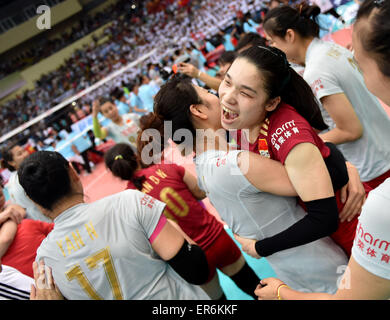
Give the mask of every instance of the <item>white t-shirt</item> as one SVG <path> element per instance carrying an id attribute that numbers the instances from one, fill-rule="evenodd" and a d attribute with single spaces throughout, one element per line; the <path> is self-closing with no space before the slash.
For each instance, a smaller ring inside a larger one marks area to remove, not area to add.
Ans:
<path id="1" fill-rule="evenodd" d="M 321 9 L 321 13 L 323 13 L 333 8 L 333 5 L 331 1 L 329 0 L 312 0 L 309 2 L 313 5 L 316 5 Z"/>
<path id="2" fill-rule="evenodd" d="M 354 242 L 352 249 L 352 255 L 357 262 L 361 266 L 374 275 L 390 280 L 390 195 L 390 177 L 370 193 L 363 207 L 361 215 L 359 217 L 359 221 Z"/>
<path id="3" fill-rule="evenodd" d="M 25 275 L 16 269 L 12 267 L 4 265 L 1 265 L 2 270 L 0 273 L 0 300 L 29 300 L 31 285 L 35 284 L 34 279 L 30 277 Z"/>
<path id="4" fill-rule="evenodd" d="M 45 222 L 52 223 L 52 220 L 42 214 L 42 213 L 30 198 L 26 194 L 22 186 L 20 185 L 17 173 L 16 171 L 12 172 L 8 182 L 5 186 L 10 197 L 10 201 L 15 204 L 18 204 L 26 210 L 26 218 L 36 220 L 40 220 Z"/>
<path id="5" fill-rule="evenodd" d="M 325 41 L 315 38 L 308 47 L 306 55 L 305 68 L 303 76 L 311 87 L 315 95 L 319 100 L 323 97 L 340 93 L 344 93 L 351 103 L 363 127 L 363 134 L 361 138 L 355 141 L 339 144 L 338 147 L 342 152 L 346 159 L 352 163 L 358 170 L 362 181 L 369 181 L 390 170 L 390 120 L 387 114 L 376 97 L 370 93 L 365 85 L 363 77 L 350 51 L 334 43 Z M 335 128 L 335 123 L 326 110 L 321 105 L 321 110 L 325 121 L 329 126 L 329 130 Z"/>
<path id="6" fill-rule="evenodd" d="M 127 190 L 89 204 L 83 203 L 72 207 L 61 213 L 54 221 L 54 228 L 38 248 L 36 260 L 44 259 L 45 265 L 51 267 L 54 279 L 63 295 L 68 299 L 121 299 L 130 300 L 159 299 L 163 300 L 172 299 L 209 299 L 201 288 L 191 285 L 184 280 L 164 261 L 153 250 L 149 240 L 156 228 L 166 204 L 136 190 Z"/>
<path id="7" fill-rule="evenodd" d="M 118 125 L 111 121 L 106 127 L 108 131 L 108 136 L 112 138 L 116 143 L 129 143 L 134 146 L 136 146 L 136 144 L 139 128 L 139 122 L 140 116 L 136 114 L 132 113 L 130 114 L 126 114 L 122 115 L 124 123 L 123 125 Z"/>
<path id="8" fill-rule="evenodd" d="M 304 217 L 306 213 L 298 204 L 295 197 L 282 197 L 260 191 L 251 184 L 242 173 L 237 164 L 237 156 L 241 151 L 232 151 L 228 153 L 224 151 L 210 150 L 196 156 L 196 169 L 198 177 L 198 186 L 205 191 L 210 201 L 220 215 L 222 220 L 226 223 L 233 232 L 243 237 L 259 240 L 270 237 L 286 229 Z M 307 292 L 322 292 L 333 293 L 337 291 L 337 279 L 340 275 L 337 268 L 347 265 L 347 258 L 342 249 L 338 246 L 328 237 L 320 239 L 307 244 L 278 252 L 266 257 L 277 276 L 294 289 Z"/>

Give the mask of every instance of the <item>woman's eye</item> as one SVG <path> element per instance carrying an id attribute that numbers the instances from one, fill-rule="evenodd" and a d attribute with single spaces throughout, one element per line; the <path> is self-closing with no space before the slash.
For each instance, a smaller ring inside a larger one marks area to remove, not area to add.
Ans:
<path id="1" fill-rule="evenodd" d="M 251 96 L 246 93 L 241 91 L 240 93 L 242 93 L 240 94 L 246 97 L 250 97 Z"/>

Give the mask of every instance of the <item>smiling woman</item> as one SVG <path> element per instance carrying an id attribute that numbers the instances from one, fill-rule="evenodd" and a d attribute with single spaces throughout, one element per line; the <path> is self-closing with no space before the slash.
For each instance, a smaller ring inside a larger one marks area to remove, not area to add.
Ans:
<path id="1" fill-rule="evenodd" d="M 298 237 L 281 239 L 273 236 L 282 230 L 292 227 L 303 218 L 305 214 L 302 208 L 298 206 L 294 197 L 296 194 L 282 165 L 278 162 L 245 150 L 231 150 L 226 140 L 226 132 L 221 130 L 221 112 L 218 99 L 207 91 L 191 84 L 188 80 L 175 77 L 164 84 L 156 97 L 154 112 L 161 122 L 171 120 L 173 130 L 186 128 L 195 132 L 197 129 L 210 130 L 216 143 L 208 145 L 199 135 L 195 135 L 196 153 L 196 165 L 199 187 L 204 190 L 223 220 L 236 234 L 253 239 L 267 240 L 262 244 L 263 254 L 268 255 L 267 260 L 278 275 L 285 275 L 290 285 L 297 289 L 312 291 L 321 288 L 328 292 L 335 291 L 335 269 L 345 261 L 345 255 L 340 247 L 327 238 L 302 240 L 302 233 L 297 232 Z M 316 266 L 306 262 L 309 257 L 317 262 Z M 337 223 L 337 207 L 336 215 L 330 217 L 332 221 Z M 331 221 L 325 228 L 334 228 Z M 169 133 L 164 130 L 160 134 L 164 136 Z M 308 276 L 303 280 L 303 274 Z"/>
<path id="2" fill-rule="evenodd" d="M 225 129 L 237 129 L 242 130 L 236 137 L 239 147 L 249 143 L 249 150 L 266 155 L 272 159 L 279 161 L 284 165 L 291 181 L 308 211 L 308 215 L 298 223 L 272 237 L 274 238 L 256 242 L 256 251 L 259 256 L 267 256 L 291 246 L 300 245 L 327 235 L 332 235 L 333 240 L 341 246 L 349 256 L 358 219 L 352 216 L 359 211 L 364 200 L 364 190 L 357 199 L 352 210 L 347 214 L 350 221 L 343 222 L 338 226 L 338 211 L 343 209 L 340 190 L 349 180 L 343 157 L 333 145 L 325 145 L 313 129 L 323 130 L 327 127 L 322 118 L 319 106 L 308 84 L 290 66 L 284 53 L 276 48 L 255 46 L 238 55 L 226 75 L 219 89 L 219 94 L 222 106 L 235 114 L 234 118 L 223 111 L 222 124 Z M 247 137 L 244 132 L 243 128 L 250 131 Z M 341 217 L 346 214 L 343 210 Z"/>
<path id="3" fill-rule="evenodd" d="M 359 223 L 348 267 L 340 283 L 348 282 L 348 286 L 341 286 L 334 295 L 319 293 L 306 294 L 292 290 L 279 279 L 271 278 L 262 281 L 263 288 L 258 287 L 256 293 L 260 299 L 344 299 L 348 300 L 355 299 L 390 299 L 390 263 L 389 240 L 390 217 L 388 209 L 390 202 L 390 177 L 378 187 L 370 193 L 360 216 Z M 362 71 L 368 88 L 386 103 L 390 103 L 389 94 L 390 87 L 389 82 L 389 74 L 390 40 L 388 36 L 390 31 L 390 1 L 382 0 L 365 0 L 358 11 L 357 20 L 353 32 L 353 44 L 356 58 Z M 367 104 L 368 113 L 377 113 L 371 105 Z M 375 127 L 378 123 L 371 123 Z M 390 164 L 390 158 L 386 159 Z"/>

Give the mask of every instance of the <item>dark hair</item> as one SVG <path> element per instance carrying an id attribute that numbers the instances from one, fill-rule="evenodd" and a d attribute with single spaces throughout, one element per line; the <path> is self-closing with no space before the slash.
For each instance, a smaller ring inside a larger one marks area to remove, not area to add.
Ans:
<path id="1" fill-rule="evenodd" d="M 115 98 L 115 99 L 119 100 L 124 96 L 124 92 L 119 88 L 118 87 L 114 89 L 113 89 L 110 94 L 110 96 Z"/>
<path id="2" fill-rule="evenodd" d="M 218 60 L 218 64 L 229 64 L 233 63 L 233 62 L 236 57 L 236 52 L 234 51 L 227 51 L 223 52 Z"/>
<path id="3" fill-rule="evenodd" d="M 17 170 L 8 162 L 13 161 L 13 155 L 11 150 L 17 145 L 14 145 L 8 148 L 4 148 L 1 152 L 2 158 L 0 164 L 1 164 L 1 168 L 6 169 L 7 169 L 12 172 Z"/>
<path id="4" fill-rule="evenodd" d="M 154 163 L 160 160 L 162 152 L 168 144 L 170 138 L 175 144 L 181 144 L 186 141 L 184 136 L 179 137 L 175 136 L 175 132 L 180 129 L 186 129 L 190 131 L 192 137 L 196 137 L 196 131 L 192 123 L 190 106 L 194 104 L 201 104 L 202 102 L 194 87 L 191 82 L 191 78 L 180 74 L 172 77 L 164 84 L 156 95 L 154 101 L 154 112 L 146 116 L 143 120 L 137 142 L 138 154 L 142 156 L 144 147 L 148 144 L 155 143 L 149 151 L 149 155 Z M 159 141 L 149 133 L 145 136 L 144 131 L 147 129 L 156 129 L 159 134 Z M 169 121 L 172 129 L 165 133 L 164 126 L 164 121 Z M 145 166 L 142 160 L 140 165 Z M 152 152 L 159 151 L 157 155 Z M 191 148 L 194 147 L 192 143 Z"/>
<path id="5" fill-rule="evenodd" d="M 173 135 L 179 129 L 189 129 L 194 137 L 196 132 L 192 122 L 190 108 L 191 105 L 201 104 L 202 102 L 199 96 L 191 82 L 191 79 L 187 77 L 175 76 L 163 85 L 155 97 L 154 102 L 154 111 L 155 115 L 151 124 L 150 127 L 160 128 L 161 129 L 163 125 L 163 121 L 172 121 L 172 131 Z M 177 144 L 184 142 L 184 136 L 180 139 L 174 139 L 173 136 L 165 138 L 170 138 Z"/>
<path id="6" fill-rule="evenodd" d="M 298 33 L 302 38 L 319 37 L 319 26 L 316 21 L 316 17 L 322 12 L 318 6 L 310 6 L 302 2 L 297 9 L 289 6 L 282 6 L 274 8 L 267 13 L 264 19 L 263 26 L 265 31 L 269 33 L 282 38 L 285 36 L 288 29 L 292 29 Z"/>
<path id="7" fill-rule="evenodd" d="M 260 34 L 252 32 L 248 32 L 250 33 L 246 33 L 241 36 L 235 48 L 236 53 L 237 52 L 243 48 L 247 46 L 254 46 L 258 45 L 262 46 L 266 45 L 266 41 L 265 40 Z"/>
<path id="8" fill-rule="evenodd" d="M 69 175 L 69 163 L 60 153 L 48 151 L 39 151 L 32 154 L 23 161 L 18 171 L 19 182 L 25 191 L 28 197 L 45 209 L 52 210 L 55 203 L 64 197 L 70 194 L 71 190 L 71 183 Z"/>
<path id="9" fill-rule="evenodd" d="M 145 176 L 139 177 L 135 177 L 134 174 L 138 167 L 138 159 L 131 146 L 125 143 L 118 143 L 106 152 L 104 158 L 106 167 L 112 172 L 114 176 L 121 178 L 123 180 L 127 180 L 133 182 L 133 183 L 139 191 L 142 189 L 142 183 L 145 179 Z"/>
<path id="10" fill-rule="evenodd" d="M 364 50 L 371 54 L 377 63 L 380 70 L 386 76 L 390 77 L 390 40 L 389 36 L 390 32 L 390 1 L 382 0 L 365 0 L 361 5 L 358 11 L 356 23 L 361 19 L 368 19 L 369 27 L 365 28 L 364 32 L 359 32 L 358 35 Z"/>
<path id="11" fill-rule="evenodd" d="M 248 49 L 238 55 L 238 58 L 243 58 L 254 64 L 261 73 L 264 84 L 264 89 L 270 99 L 280 96 L 282 101 L 290 105 L 296 109 L 298 113 L 306 119 L 312 127 L 321 131 L 328 128 L 324 121 L 317 101 L 310 87 L 304 79 L 291 68 L 284 52 L 274 47 L 259 47 L 255 46 Z"/>
<path id="12" fill-rule="evenodd" d="M 113 104 L 114 102 L 112 98 L 110 97 L 102 96 L 104 97 L 100 97 L 99 99 L 100 105 L 102 105 L 106 103 L 111 103 Z"/>

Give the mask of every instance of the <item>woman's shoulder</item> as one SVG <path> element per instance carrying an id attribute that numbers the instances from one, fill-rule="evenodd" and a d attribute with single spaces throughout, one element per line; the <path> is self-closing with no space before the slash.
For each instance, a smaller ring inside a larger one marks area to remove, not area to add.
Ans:
<path id="1" fill-rule="evenodd" d="M 281 102 L 277 109 L 269 116 L 270 126 L 271 127 L 279 126 L 279 124 L 289 123 L 294 124 L 295 121 L 302 121 L 303 118 L 294 107 L 284 102 Z"/>

